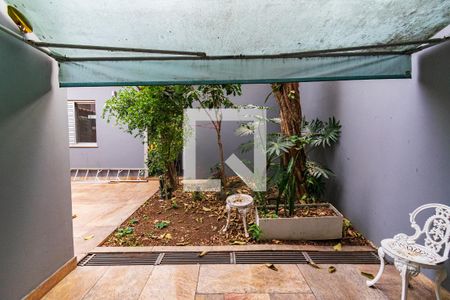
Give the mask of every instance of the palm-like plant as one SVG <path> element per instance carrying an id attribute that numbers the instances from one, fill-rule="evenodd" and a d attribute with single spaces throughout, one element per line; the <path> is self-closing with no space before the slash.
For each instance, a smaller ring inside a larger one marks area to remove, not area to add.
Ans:
<path id="1" fill-rule="evenodd" d="M 301 195 L 296 195 L 297 188 L 293 173 L 294 166 L 298 157 L 296 156 L 290 158 L 287 167 L 280 165 L 280 158 L 292 148 L 303 149 L 307 155 L 318 148 L 326 148 L 330 147 L 338 141 L 341 133 L 341 126 L 339 121 L 332 117 L 325 122 L 318 119 L 310 121 L 303 121 L 301 127 L 301 135 L 284 136 L 279 133 L 268 135 L 267 147 L 268 187 L 276 185 L 278 190 L 278 197 L 276 207 L 277 213 L 280 203 L 284 202 L 285 211 L 291 216 L 294 212 L 296 200 L 309 203 L 318 201 L 323 196 L 325 189 L 325 182 L 330 176 L 334 175 L 331 170 L 317 162 L 307 159 L 305 163 L 305 178 L 302 184 L 307 194 Z M 244 124 L 236 131 L 240 136 L 253 134 L 252 125 Z M 241 145 L 241 151 L 246 152 L 252 149 L 252 143 L 249 142 Z M 267 121 L 277 123 L 277 120 L 267 119 Z M 263 209 L 267 206 L 262 203 Z"/>

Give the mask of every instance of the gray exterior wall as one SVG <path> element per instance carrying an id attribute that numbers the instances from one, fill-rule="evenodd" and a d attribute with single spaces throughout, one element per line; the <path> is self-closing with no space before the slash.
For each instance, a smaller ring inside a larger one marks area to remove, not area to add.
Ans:
<path id="1" fill-rule="evenodd" d="M 413 56 L 413 79 L 339 82 L 305 83 L 301 85 L 301 99 L 305 115 L 309 118 L 319 117 L 324 119 L 334 115 L 343 124 L 341 143 L 332 151 L 327 153 L 322 159 L 337 175 L 329 185 L 327 199 L 334 204 L 370 239 L 379 244 L 381 239 L 390 237 L 399 232 L 412 233 L 409 223 L 409 213 L 422 204 L 436 201 L 450 206 L 450 44 L 450 42 L 421 52 Z M 450 280 L 446 279 L 446 287 L 450 288 Z"/>
<path id="2" fill-rule="evenodd" d="M 125 132 L 113 123 L 115 122 L 108 123 L 101 117 L 103 108 L 106 100 L 111 98 L 113 92 L 119 89 L 108 87 L 101 87 L 97 88 L 67 88 L 67 100 L 95 100 L 96 104 L 96 108 L 97 144 L 97 148 L 84 148 L 70 147 L 70 168 L 141 168 L 145 166 L 144 153 L 144 145 L 140 140 Z"/>
<path id="3" fill-rule="evenodd" d="M 210 168 L 219 162 L 219 155 L 215 131 L 209 122 L 198 122 L 196 140 L 197 178 L 207 178 L 211 175 Z M 242 86 L 242 96 L 232 98 L 233 102 L 238 105 L 252 104 L 254 105 L 270 107 L 267 113 L 268 117 L 278 117 L 279 114 L 277 105 L 274 98 L 271 96 L 265 104 L 264 101 L 271 91 L 270 85 L 266 84 L 247 84 Z M 240 145 L 252 139 L 252 136 L 244 137 L 240 137 L 235 134 L 235 130 L 239 127 L 240 122 L 223 122 L 222 127 L 222 138 L 224 149 L 224 156 L 225 160 L 233 153 L 242 160 L 252 161 L 253 153 L 241 154 L 239 147 Z M 268 123 L 267 132 L 272 131 L 278 127 Z M 232 170 L 226 167 L 226 171 L 228 175 L 235 175 Z"/>
<path id="4" fill-rule="evenodd" d="M 67 131 L 66 96 L 64 91 L 58 88 L 57 77 L 57 65 L 41 53 L 22 43 L 15 40 L 1 32 L 0 37 L 0 213 L 0 227 L 3 231 L 0 246 L 0 299 L 19 299 L 27 294 L 74 256 L 72 234 L 71 201 Z M 5 19 L 0 14 L 0 23 L 5 24 Z"/>

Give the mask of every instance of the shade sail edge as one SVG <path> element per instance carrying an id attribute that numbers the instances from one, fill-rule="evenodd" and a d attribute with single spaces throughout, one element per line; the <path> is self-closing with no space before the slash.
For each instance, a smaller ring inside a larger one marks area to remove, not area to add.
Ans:
<path id="1" fill-rule="evenodd" d="M 142 85 L 200 84 L 239 83 L 263 83 L 296 81 L 300 82 L 352 80 L 388 79 L 411 78 L 411 55 L 389 55 L 387 56 L 330 57 L 314 58 L 308 58 L 237 60 L 195 61 L 98 61 L 76 62 L 60 62 L 60 69 L 59 78 L 61 87 L 80 87 Z"/>

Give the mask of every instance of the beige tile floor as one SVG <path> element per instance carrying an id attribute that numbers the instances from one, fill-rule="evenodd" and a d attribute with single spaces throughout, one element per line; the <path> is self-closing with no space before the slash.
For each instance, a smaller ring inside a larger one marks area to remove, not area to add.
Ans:
<path id="1" fill-rule="evenodd" d="M 361 275 L 361 271 L 375 273 L 378 266 L 370 265 L 335 265 L 337 271 L 331 274 L 327 272 L 328 265 L 322 265 L 320 270 L 307 265 L 293 265 L 276 265 L 279 271 L 274 271 L 263 265 L 192 265 L 176 266 L 172 265 L 148 266 L 78 267 L 64 279 L 43 298 L 47 300 L 74 299 L 165 299 L 169 300 L 176 299 L 206 300 L 257 299 L 273 300 L 278 299 L 301 299 L 308 300 L 319 299 L 342 300 L 379 299 L 400 299 L 400 277 L 398 271 L 392 266 L 387 266 L 385 273 L 375 288 L 366 287 L 365 282 L 366 278 Z M 409 291 L 409 299 L 434 299 L 433 287 L 428 279 L 421 275 L 412 279 Z M 449 293 L 443 299 L 450 299 Z"/>
<path id="2" fill-rule="evenodd" d="M 74 245 L 75 255 L 79 260 L 88 252 L 97 246 L 141 205 L 158 190 L 158 181 L 150 181 L 145 183 L 130 183 L 96 184 L 72 182 L 72 206 L 73 214 L 77 216 L 73 220 Z M 85 237 L 93 237 L 90 239 L 85 239 Z"/>
<path id="3" fill-rule="evenodd" d="M 327 272 L 328 265 L 323 265 L 321 269 L 316 269 L 306 265 L 276 265 L 279 271 L 274 271 L 263 265 L 242 265 L 124 266 L 78 267 L 49 292 L 43 299 L 121 299 L 160 299 L 225 300 L 262 299 L 266 300 L 291 299 L 359 299 L 400 299 L 400 276 L 393 266 L 388 266 L 382 278 L 375 288 L 365 287 L 365 277 L 361 276 L 360 271 L 376 273 L 377 265 L 336 265 L 337 272 L 331 274 Z M 100 251 L 197 251 L 201 249 L 210 251 L 229 250 L 307 250 L 330 251 L 329 247 L 294 246 L 284 245 L 267 245 L 206 247 L 178 247 L 94 248 L 102 241 L 157 190 L 157 181 L 145 183 L 95 184 L 72 183 L 73 213 L 78 216 L 73 219 L 75 252 L 79 259 L 91 250 Z M 430 281 L 422 275 L 412 280 L 408 299 L 434 299 L 433 287 Z M 344 251 L 359 251 L 370 250 L 365 247 L 350 247 Z M 84 236 L 94 235 L 93 239 L 85 240 Z M 450 300 L 450 296 L 447 292 L 443 299 Z"/>

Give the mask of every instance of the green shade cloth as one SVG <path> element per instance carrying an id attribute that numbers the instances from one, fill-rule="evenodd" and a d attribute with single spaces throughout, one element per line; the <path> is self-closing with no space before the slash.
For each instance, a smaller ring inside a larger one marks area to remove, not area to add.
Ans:
<path id="1" fill-rule="evenodd" d="M 279 81 L 311 81 L 330 80 L 365 79 L 410 78 L 410 56 L 369 56 L 367 57 L 315 58 L 294 59 L 279 59 L 196 61 L 160 61 L 126 62 L 122 61 L 110 62 L 69 62 L 60 64 L 60 82 L 63 87 L 79 86 L 118 85 L 173 84 L 171 83 L 188 84 L 239 82 L 244 83 L 269 83 Z"/>
<path id="2" fill-rule="evenodd" d="M 38 38 L 43 42 L 204 52 L 209 56 L 222 55 L 266 55 L 399 42 L 428 39 L 450 23 L 450 0 L 375 0 L 371 1 L 353 0 L 258 0 L 139 0 L 129 1 L 107 0 L 56 0 L 5 0 L 8 4 L 13 5 L 29 19 Z M 60 82 L 62 86 L 91 86 L 112 85 L 196 83 L 207 82 L 242 82 L 301 81 L 349 79 L 409 78 L 411 69 L 409 55 L 366 55 L 368 56 L 295 58 L 136 61 L 60 61 Z M 81 57 L 152 56 L 149 54 L 123 53 L 75 49 L 49 48 L 53 53 L 70 57 Z M 411 45 L 380 49 L 399 51 L 418 47 Z"/>

